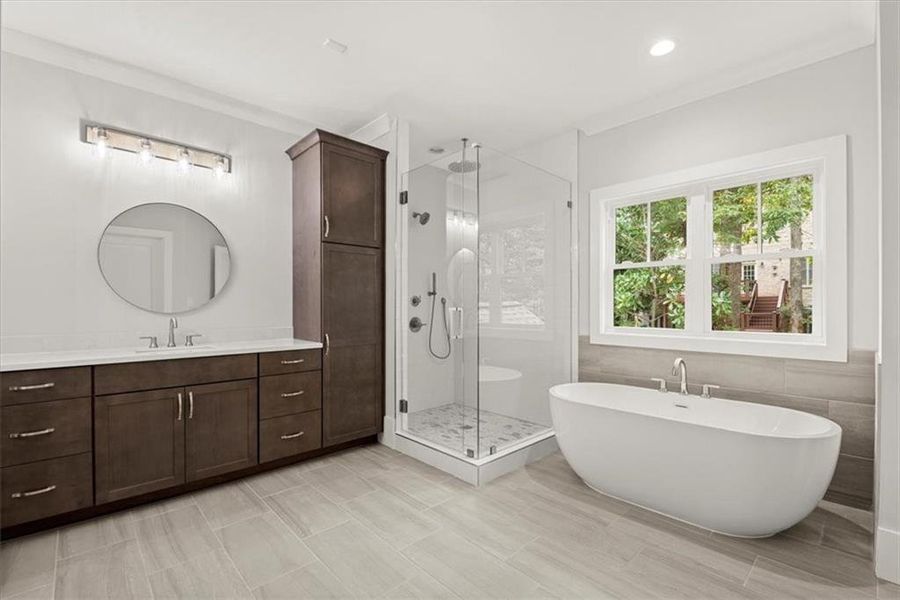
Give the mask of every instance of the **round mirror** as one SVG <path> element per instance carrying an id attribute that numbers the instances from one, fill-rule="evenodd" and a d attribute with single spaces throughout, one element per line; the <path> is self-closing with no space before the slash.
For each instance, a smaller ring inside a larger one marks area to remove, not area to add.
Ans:
<path id="1" fill-rule="evenodd" d="M 204 305 L 221 292 L 230 275 L 230 254 L 225 239 L 215 225 L 199 213 L 179 205 L 164 203 L 150 203 L 136 206 L 125 211 L 113 219 L 105 229 L 99 244 L 98 255 L 100 269 L 107 283 L 121 298 L 138 307 L 149 311 L 168 314 L 189 311 Z"/>

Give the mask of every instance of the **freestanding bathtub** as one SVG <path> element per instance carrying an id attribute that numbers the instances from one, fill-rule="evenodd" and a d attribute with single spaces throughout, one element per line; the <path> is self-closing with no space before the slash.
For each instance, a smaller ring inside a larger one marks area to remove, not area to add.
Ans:
<path id="1" fill-rule="evenodd" d="M 694 396 L 605 383 L 573 383 L 554 386 L 550 391 L 551 412 L 557 440 L 565 459 L 588 486 L 600 492 L 682 521 L 728 535 L 743 537 L 767 537 L 792 526 L 808 515 L 823 497 L 833 475 L 841 440 L 841 427 L 824 417 L 784 408 L 744 402 Z"/>

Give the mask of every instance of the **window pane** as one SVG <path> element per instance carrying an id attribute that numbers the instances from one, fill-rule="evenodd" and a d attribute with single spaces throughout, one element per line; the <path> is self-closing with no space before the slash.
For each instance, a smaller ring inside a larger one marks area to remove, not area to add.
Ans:
<path id="1" fill-rule="evenodd" d="M 813 175 L 804 175 L 765 182 L 761 183 L 763 252 L 775 252 L 786 249 L 808 249 L 814 247 L 812 223 L 813 201 Z"/>
<path id="2" fill-rule="evenodd" d="M 812 305 L 812 283 L 806 284 L 807 266 L 811 277 L 812 259 L 808 257 L 727 263 L 713 265 L 711 274 L 712 296 L 712 328 L 717 331 L 747 331 L 793 333 L 812 333 L 813 314 Z M 750 272 L 755 276 L 751 281 L 744 277 Z"/>
<path id="3" fill-rule="evenodd" d="M 546 242 L 546 229 L 543 222 L 506 228 L 502 232 L 502 254 L 503 260 L 502 273 L 506 274 L 523 273 L 532 273 L 536 271 L 542 271 L 544 267 L 544 253 Z"/>
<path id="4" fill-rule="evenodd" d="M 542 326 L 545 321 L 545 293 L 542 275 L 535 276 L 511 277 L 505 277 L 501 279 L 501 296 L 502 300 L 501 321 L 504 325 Z"/>
<path id="5" fill-rule="evenodd" d="M 687 208 L 687 199 L 682 197 L 654 202 L 650 204 L 651 232 L 651 261 L 684 258 L 686 254 Z"/>
<path id="6" fill-rule="evenodd" d="M 713 214 L 714 256 L 720 256 L 739 254 L 749 254 L 758 252 L 757 241 L 757 187 L 754 184 L 713 191 Z"/>
<path id="7" fill-rule="evenodd" d="M 618 269 L 614 271 L 614 325 L 618 327 L 644 327 L 684 329 L 684 268 L 679 266 L 626 269 Z"/>
<path id="8" fill-rule="evenodd" d="M 646 220 L 647 204 L 637 204 L 616 209 L 616 264 L 629 262 L 637 263 L 646 261 Z"/>

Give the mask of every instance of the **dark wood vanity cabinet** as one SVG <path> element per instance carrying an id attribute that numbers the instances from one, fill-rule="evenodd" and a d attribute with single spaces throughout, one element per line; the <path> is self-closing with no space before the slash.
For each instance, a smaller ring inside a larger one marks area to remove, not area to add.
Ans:
<path id="1" fill-rule="evenodd" d="M 188 402 L 185 438 L 185 468 L 187 481 L 194 481 L 250 467 L 258 463 L 257 437 L 258 433 L 257 380 L 253 379 L 189 387 L 185 391 Z"/>
<path id="2" fill-rule="evenodd" d="M 96 397 L 94 414 L 96 503 L 108 502 L 176 486 L 185 482 L 185 412 L 184 393 L 182 387 Z"/>
<path id="3" fill-rule="evenodd" d="M 150 381 L 173 382 L 172 373 L 177 374 L 181 383 L 203 382 L 229 376 L 213 363 L 234 367 L 239 375 L 251 375 L 255 378 L 110 395 L 98 395 L 95 400 L 94 429 L 95 433 L 96 493 L 98 503 L 126 498 L 251 467 L 258 463 L 258 416 L 256 366 L 256 355 L 236 356 L 111 365 L 98 368 L 97 385 L 99 389 L 116 389 L 129 386 L 140 387 Z"/>
<path id="4" fill-rule="evenodd" d="M 382 400 L 384 396 L 383 373 L 383 296 L 382 292 L 383 264 L 381 250 L 347 245 L 326 244 L 323 250 L 323 327 L 328 336 L 323 372 L 324 406 L 323 422 L 324 444 L 330 445 L 370 435 L 380 430 L 383 415 Z"/>
<path id="5" fill-rule="evenodd" d="M 324 346 L 322 358 L 322 442 L 325 447 L 370 436 L 381 431 L 384 411 L 384 250 L 385 151 L 317 129 L 287 151 L 293 162 L 293 317 L 295 338 L 320 340 Z"/>

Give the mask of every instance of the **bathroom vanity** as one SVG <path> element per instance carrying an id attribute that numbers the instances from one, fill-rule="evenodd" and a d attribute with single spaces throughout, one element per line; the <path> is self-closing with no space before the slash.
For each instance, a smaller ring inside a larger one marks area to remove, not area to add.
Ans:
<path id="1" fill-rule="evenodd" d="M 374 439 L 372 429 L 345 436 L 338 442 L 323 441 L 322 349 L 319 343 L 293 340 L 225 343 L 212 347 L 144 352 L 134 350 L 51 353 L 5 357 L 0 376 L 0 408 L 2 415 L 0 486 L 3 495 L 0 507 L 4 538 L 237 478 Z"/>

